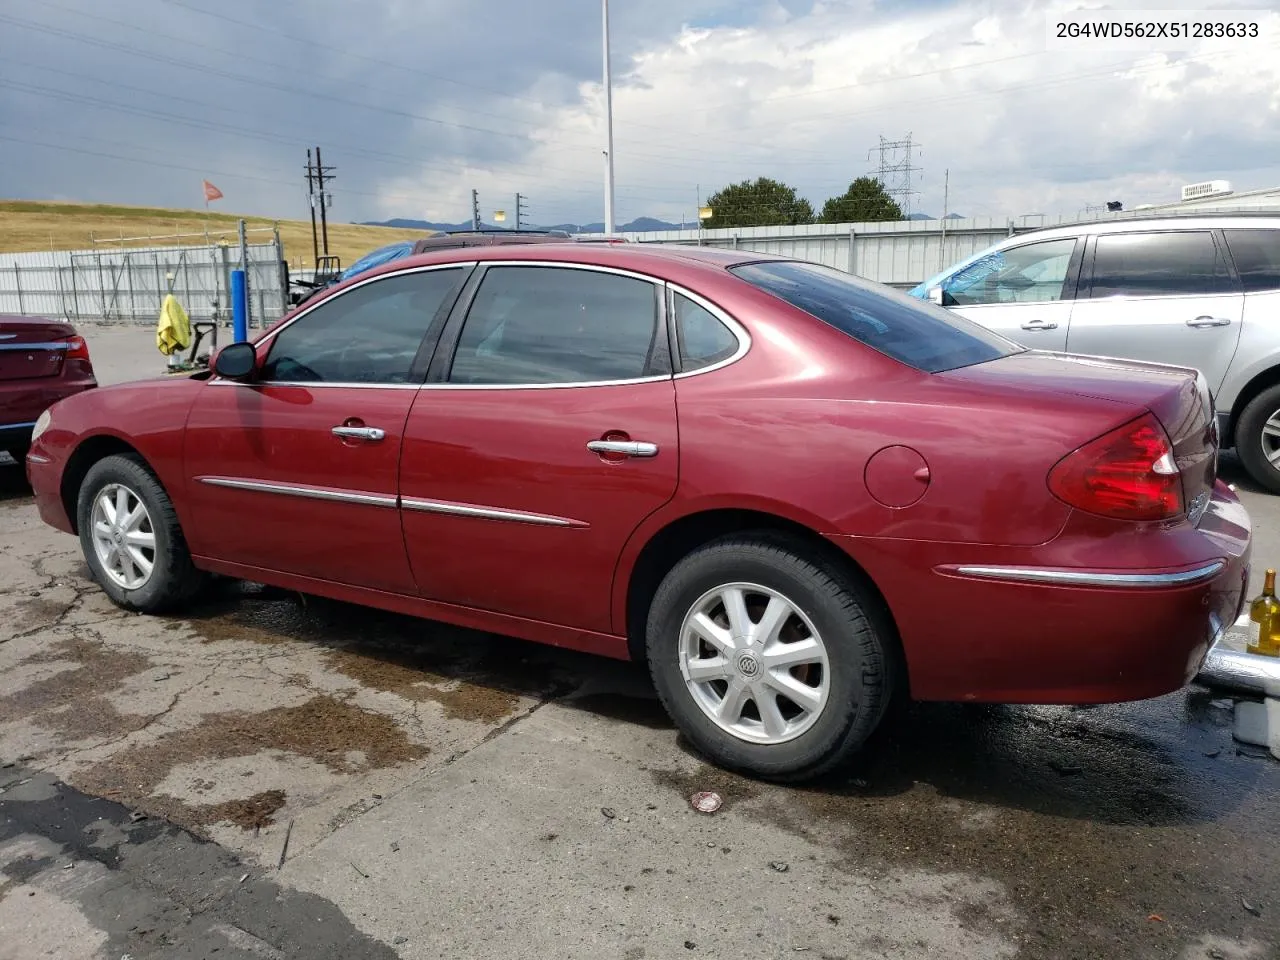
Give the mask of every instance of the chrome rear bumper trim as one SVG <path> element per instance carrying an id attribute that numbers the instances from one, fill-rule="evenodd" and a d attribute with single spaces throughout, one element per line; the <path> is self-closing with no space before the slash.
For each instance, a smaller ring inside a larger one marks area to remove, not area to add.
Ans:
<path id="1" fill-rule="evenodd" d="M 968 565 L 950 568 L 950 572 L 963 576 L 985 579 L 1073 586 L 1104 587 L 1155 588 L 1190 585 L 1212 578 L 1227 566 L 1224 561 L 1216 560 L 1195 569 L 1165 573 L 1110 573 L 1080 570 L 1028 567 Z"/>

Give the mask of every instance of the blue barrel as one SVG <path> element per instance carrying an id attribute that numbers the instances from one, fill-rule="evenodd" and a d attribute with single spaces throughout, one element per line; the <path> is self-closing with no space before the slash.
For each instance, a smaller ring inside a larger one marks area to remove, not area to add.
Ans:
<path id="1" fill-rule="evenodd" d="M 232 270 L 231 275 L 231 289 L 233 332 L 233 342 L 243 342 L 248 340 L 248 307 L 246 275 L 244 270 Z"/>

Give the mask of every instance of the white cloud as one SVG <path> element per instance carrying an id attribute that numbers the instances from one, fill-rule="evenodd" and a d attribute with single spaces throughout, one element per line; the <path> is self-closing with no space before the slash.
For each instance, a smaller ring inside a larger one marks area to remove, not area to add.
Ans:
<path id="1" fill-rule="evenodd" d="M 626 69 L 615 68 L 614 105 L 619 218 L 648 214 L 674 219 L 692 214 L 697 185 L 703 194 L 733 180 L 769 174 L 792 182 L 817 205 L 877 162 L 867 157 L 882 133 L 893 140 L 909 132 L 920 146 L 917 209 L 940 213 L 943 170 L 950 167 L 952 210 L 987 215 L 1077 211 L 1086 204 L 1120 198 L 1129 205 L 1174 199 L 1179 183 L 1225 175 L 1242 187 L 1280 184 L 1273 148 L 1280 130 L 1280 49 L 1218 40 L 1182 54 L 1152 54 L 1087 47 L 1078 52 L 1045 50 L 1046 5 L 996 0 L 980 6 L 895 7 L 894 14 L 875 13 L 867 3 L 817 5 L 808 15 L 771 17 L 768 24 L 690 27 L 644 45 Z M 453 210 L 472 185 L 486 196 L 518 189 L 535 197 L 539 211 L 573 211 L 574 219 L 600 218 L 603 138 L 598 84 L 583 82 L 579 102 L 555 109 L 536 135 L 541 144 L 513 169 L 486 176 L 479 168 L 431 182 L 427 207 Z M 386 183 L 387 193 L 401 194 L 414 182 L 407 177 Z M 398 209 L 389 197 L 382 208 Z"/>

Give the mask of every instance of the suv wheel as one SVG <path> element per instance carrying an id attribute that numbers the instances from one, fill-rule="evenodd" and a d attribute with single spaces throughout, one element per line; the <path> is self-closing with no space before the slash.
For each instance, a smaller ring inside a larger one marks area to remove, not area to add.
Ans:
<path id="1" fill-rule="evenodd" d="M 150 613 L 171 610 L 192 597 L 203 583 L 204 576 L 193 565 L 172 504 L 158 480 L 136 455 L 115 455 L 104 458 L 91 467 L 80 488 L 77 506 L 78 531 L 85 559 L 97 581 L 113 602 L 126 609 Z"/>
<path id="2" fill-rule="evenodd" d="M 1280 384 L 1263 391 L 1248 404 L 1241 413 L 1236 425 L 1235 442 L 1237 453 L 1250 476 L 1263 487 L 1272 493 L 1280 493 Z"/>
<path id="3" fill-rule="evenodd" d="M 663 580 L 651 606 L 647 628 L 647 655 L 658 695 L 679 729 L 698 750 L 721 766 L 771 780 L 794 781 L 815 777 L 841 764 L 863 744 L 881 720 L 889 701 L 894 660 L 888 652 L 889 631 L 874 623 L 868 612 L 874 608 L 855 584 L 805 557 L 802 546 L 762 537 L 735 536 L 710 543 L 682 559 Z"/>

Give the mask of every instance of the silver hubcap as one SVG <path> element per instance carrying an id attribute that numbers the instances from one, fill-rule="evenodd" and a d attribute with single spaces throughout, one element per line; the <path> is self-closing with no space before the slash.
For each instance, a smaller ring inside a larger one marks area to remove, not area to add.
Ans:
<path id="1" fill-rule="evenodd" d="M 1266 422 L 1263 426 L 1261 440 L 1262 451 L 1271 465 L 1280 469 L 1280 411 L 1276 411 Z"/>
<path id="2" fill-rule="evenodd" d="M 798 737 L 814 724 L 827 704 L 830 682 L 827 653 L 822 638 L 802 610 L 781 593 L 756 584 L 732 582 L 707 592 L 693 605 L 683 620 L 680 632 L 679 657 L 681 671 L 691 695 L 700 708 L 720 728 L 742 740 L 763 744 L 778 744 Z"/>
<path id="3" fill-rule="evenodd" d="M 156 541 L 150 515 L 137 493 L 122 485 L 111 483 L 98 492 L 94 502 L 91 521 L 93 543 L 98 560 L 109 578 L 120 587 L 133 590 L 144 586 L 151 577 L 155 561 Z"/>

